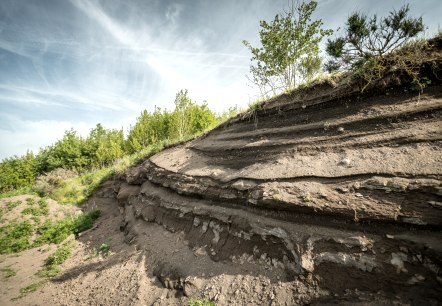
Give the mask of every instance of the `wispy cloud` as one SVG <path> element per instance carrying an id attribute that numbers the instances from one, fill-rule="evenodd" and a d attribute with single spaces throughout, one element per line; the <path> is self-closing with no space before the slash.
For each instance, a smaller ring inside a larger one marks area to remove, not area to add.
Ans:
<path id="1" fill-rule="evenodd" d="M 86 129 L 100 122 L 111 128 L 132 124 L 142 109 L 152 110 L 155 105 L 164 108 L 172 108 L 176 91 L 188 88 L 191 98 L 197 101 L 207 100 L 212 110 L 221 111 L 236 104 L 243 106 L 256 97 L 256 92 L 248 86 L 245 76 L 248 72 L 250 53 L 240 42 L 245 39 L 257 46 L 259 41 L 259 20 L 271 20 L 282 8 L 286 1 L 257 0 L 253 1 L 213 1 L 197 0 L 190 2 L 184 0 L 130 1 L 114 0 L 26 1 L 2 0 L 0 4 L 0 124 L 1 149 L 0 157 L 25 152 L 27 148 L 35 148 L 50 143 L 49 138 L 60 137 L 66 128 Z M 316 17 L 322 18 L 326 27 L 342 26 L 345 19 L 351 11 L 356 10 L 383 15 L 386 11 L 404 4 L 405 0 L 362 0 L 358 1 L 336 0 L 319 1 Z M 413 15 L 423 16 L 431 31 L 437 29 L 442 10 L 438 0 L 423 0 L 411 5 Z"/>

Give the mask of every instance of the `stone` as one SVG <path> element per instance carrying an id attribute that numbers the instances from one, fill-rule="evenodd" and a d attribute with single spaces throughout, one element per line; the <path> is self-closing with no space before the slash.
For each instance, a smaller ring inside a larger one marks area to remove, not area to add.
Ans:
<path id="1" fill-rule="evenodd" d="M 186 278 L 184 282 L 183 291 L 184 295 L 188 297 L 191 297 L 197 294 L 202 286 L 202 280 L 201 280 L 197 278 Z"/>
<path id="2" fill-rule="evenodd" d="M 344 166 L 348 166 L 352 163 L 351 162 L 349 158 L 346 158 L 342 159 L 339 163 L 339 164 Z"/>
<path id="3" fill-rule="evenodd" d="M 194 253 L 195 256 L 205 256 L 207 255 L 207 251 L 206 251 L 205 247 L 201 247 L 197 249 Z"/>
<path id="4" fill-rule="evenodd" d="M 231 187 L 237 190 L 242 191 L 248 190 L 254 188 L 257 184 L 252 181 L 244 180 L 239 180 L 237 181 L 231 185 Z"/>

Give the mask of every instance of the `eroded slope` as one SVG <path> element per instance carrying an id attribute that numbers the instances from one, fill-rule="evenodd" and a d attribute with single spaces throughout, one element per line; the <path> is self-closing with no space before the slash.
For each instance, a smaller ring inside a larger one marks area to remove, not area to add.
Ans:
<path id="1" fill-rule="evenodd" d="M 433 59 L 438 66 L 432 70 L 432 85 L 422 93 L 413 92 L 408 85 L 388 83 L 369 87 L 363 94 L 355 84 L 327 82 L 277 98 L 233 119 L 201 138 L 163 151 L 130 170 L 118 188 L 118 198 L 124 218 L 122 225 L 127 240 L 143 248 L 145 241 L 141 234 L 146 224 L 159 224 L 168 232 L 177 233 L 196 257 L 183 257 L 183 264 L 165 257 L 152 262 L 154 274 L 168 287 L 190 296 L 205 296 L 202 283 L 221 287 L 218 293 L 208 297 L 220 304 L 243 303 L 245 299 L 223 288 L 229 275 L 252 275 L 289 288 L 282 293 L 273 288 L 252 304 L 267 304 L 272 300 L 275 304 L 346 302 L 389 303 L 396 300 L 405 303 L 440 303 L 442 238 L 440 231 L 442 223 L 442 149 L 442 90 L 439 58 Z M 212 278 L 200 271 L 210 271 Z"/>

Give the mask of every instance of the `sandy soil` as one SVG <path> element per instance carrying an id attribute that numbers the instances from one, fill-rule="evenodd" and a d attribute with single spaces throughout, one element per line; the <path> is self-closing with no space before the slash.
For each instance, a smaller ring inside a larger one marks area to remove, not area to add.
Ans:
<path id="1" fill-rule="evenodd" d="M 357 84 L 327 82 L 268 101 L 258 109 L 234 118 L 201 138 L 171 147 L 131 168 L 127 172 L 104 183 L 82 208 L 85 212 L 95 206 L 103 212 L 96 225 L 76 239 L 74 254 L 62 265 L 63 273 L 47 282 L 35 292 L 14 300 L 20 288 L 35 280 L 35 274 L 54 247 L 48 246 L 0 258 L 0 268 L 11 266 L 17 269 L 17 276 L 1 279 L 0 305 L 186 305 L 193 299 L 207 299 L 218 305 L 441 305 L 442 299 L 442 84 L 441 40 L 438 51 L 431 54 L 435 69 L 429 77 L 433 83 L 420 94 L 410 91 L 408 85 L 386 80 L 370 87 L 362 94 Z M 20 208 L 15 208 L 3 216 L 9 220 L 20 215 Z M 97 251 L 104 242 L 112 251 L 107 256 Z M 58 211 L 51 209 L 51 216 L 56 216 Z"/>

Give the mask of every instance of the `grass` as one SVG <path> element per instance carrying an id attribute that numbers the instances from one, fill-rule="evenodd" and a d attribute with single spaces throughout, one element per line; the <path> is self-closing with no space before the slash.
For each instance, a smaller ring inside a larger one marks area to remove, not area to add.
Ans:
<path id="1" fill-rule="evenodd" d="M 1 269 L 0 270 L 3 274 L 4 279 L 5 278 L 9 278 L 12 277 L 16 275 L 16 271 L 10 267 L 6 267 Z"/>
<path id="2" fill-rule="evenodd" d="M 192 299 L 190 299 L 189 302 L 188 306 L 214 306 L 216 305 L 212 302 L 208 300 Z"/>

